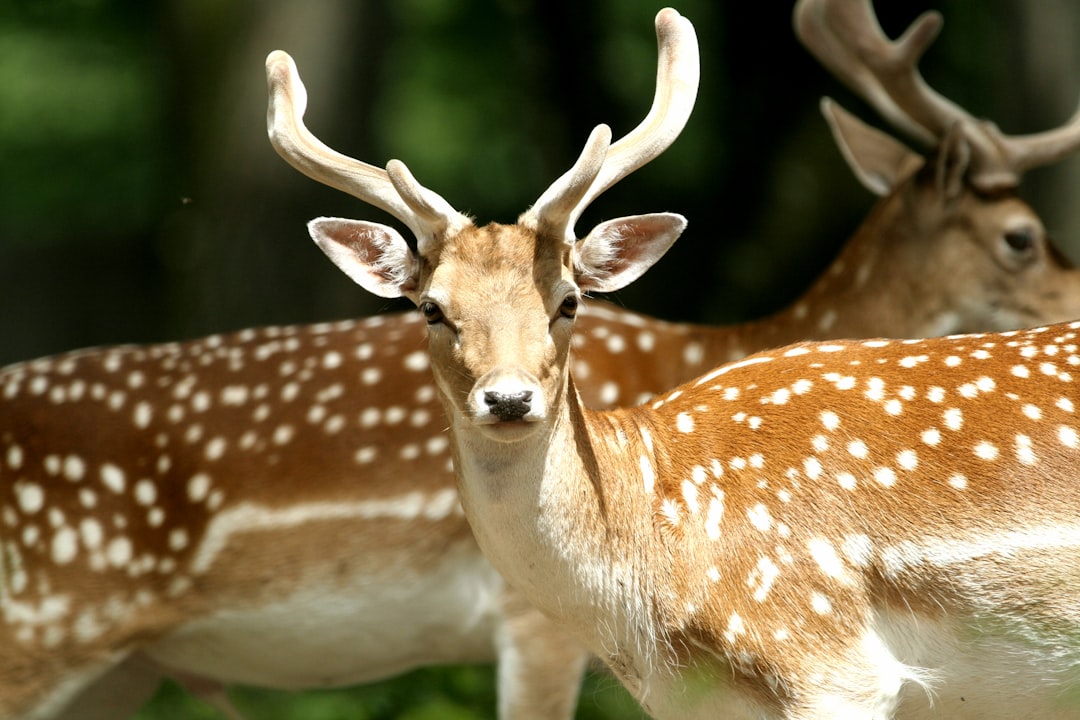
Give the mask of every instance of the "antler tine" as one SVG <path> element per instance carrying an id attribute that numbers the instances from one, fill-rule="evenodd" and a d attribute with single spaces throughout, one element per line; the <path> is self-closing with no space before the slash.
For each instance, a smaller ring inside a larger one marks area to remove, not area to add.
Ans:
<path id="1" fill-rule="evenodd" d="M 1003 134 L 991 123 L 986 124 L 986 131 L 998 147 L 1005 161 L 1018 175 L 1027 170 L 1053 163 L 1076 151 L 1080 144 L 1080 107 L 1065 124 L 1052 130 L 1027 135 L 1009 136 Z"/>
<path id="2" fill-rule="evenodd" d="M 338 153 L 317 139 L 305 126 L 302 119 L 306 109 L 307 94 L 293 59 L 285 52 L 278 50 L 267 55 L 266 66 L 269 101 L 267 119 L 268 136 L 277 153 L 296 169 L 310 178 L 351 195 L 387 212 L 408 226 L 418 240 L 419 249 L 422 254 L 430 240 L 469 221 L 440 196 L 420 185 L 400 161 L 390 161 L 391 172 Z"/>
<path id="3" fill-rule="evenodd" d="M 973 118 L 959 107 L 930 88 L 916 68 L 919 60 L 940 31 L 943 21 L 939 12 L 923 13 L 898 40 L 892 41 L 884 34 L 873 11 L 870 0 L 799 0 L 794 11 L 795 31 L 801 42 L 829 71 L 846 84 L 900 130 L 929 145 L 937 144 L 955 122 L 974 122 Z"/>
<path id="4" fill-rule="evenodd" d="M 920 16 L 897 41 L 888 40 L 877 21 L 870 0 L 798 0 L 794 12 L 794 25 L 798 38 L 825 67 L 858 94 L 900 130 L 931 146 L 940 143 L 956 124 L 971 148 L 970 183 L 984 191 L 1015 187 L 1026 170 L 1056 161 L 1080 147 L 1080 111 L 1062 127 L 1046 132 L 1022 136 L 1006 136 L 992 123 L 979 120 L 928 86 L 917 68 L 918 61 L 940 31 L 943 22 L 939 13 L 929 12 Z"/>
<path id="5" fill-rule="evenodd" d="M 695 103 L 699 80 L 699 55 L 696 34 L 690 21 L 671 8 L 664 8 L 656 16 L 655 23 L 658 42 L 658 70 L 653 104 L 644 120 L 625 136 L 610 146 L 595 178 L 576 202 L 567 210 L 564 196 L 575 194 L 582 188 L 572 182 L 572 173 L 565 174 L 546 191 L 532 208 L 522 216 L 521 221 L 535 225 L 544 224 L 550 227 L 561 225 L 566 240 L 573 243 L 575 222 L 594 199 L 620 180 L 658 156 L 671 145 L 685 127 Z M 561 208 L 562 217 L 544 217 L 556 207 Z"/>

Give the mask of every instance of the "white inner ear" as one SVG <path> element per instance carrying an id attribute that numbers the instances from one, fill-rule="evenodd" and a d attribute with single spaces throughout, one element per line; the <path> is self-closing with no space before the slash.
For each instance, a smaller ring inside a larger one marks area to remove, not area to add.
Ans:
<path id="1" fill-rule="evenodd" d="M 638 278 L 668 250 L 686 226 L 686 220 L 682 216 L 668 213 L 659 213 L 621 218 L 602 223 L 594 228 L 575 248 L 574 267 L 577 282 L 582 291 L 610 292 L 624 287 Z"/>
<path id="2" fill-rule="evenodd" d="M 368 291 L 381 297 L 392 298 L 407 295 L 415 288 L 417 265 L 414 255 L 401 235 L 391 227 L 372 222 L 337 218 L 317 218 L 308 224 L 309 233 L 318 246 L 349 278 Z"/>

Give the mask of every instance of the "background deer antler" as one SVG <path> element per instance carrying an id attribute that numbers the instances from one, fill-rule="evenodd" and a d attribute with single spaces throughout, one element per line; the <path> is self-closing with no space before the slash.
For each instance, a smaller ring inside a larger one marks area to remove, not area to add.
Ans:
<path id="1" fill-rule="evenodd" d="M 930 146 L 939 144 L 955 126 L 971 145 L 972 157 L 970 180 L 975 186 L 987 191 L 1017 186 L 1024 171 L 1059 160 L 1080 145 L 1080 110 L 1062 126 L 1051 131 L 1012 137 L 1003 133 L 991 122 L 978 119 L 928 86 L 918 69 L 919 61 L 942 27 L 943 19 L 938 12 L 925 12 L 895 41 L 889 40 L 878 23 L 870 0 L 798 0 L 794 20 L 796 32 L 807 49 L 838 78 L 899 129 Z"/>

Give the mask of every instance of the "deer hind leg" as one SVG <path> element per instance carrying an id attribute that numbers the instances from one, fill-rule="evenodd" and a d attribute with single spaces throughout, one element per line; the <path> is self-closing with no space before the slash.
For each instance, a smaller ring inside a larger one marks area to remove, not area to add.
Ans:
<path id="1" fill-rule="evenodd" d="M 497 632 L 498 668 L 498 717 L 502 720 L 570 719 L 574 716 L 583 675 L 589 656 L 588 652 L 566 634 L 552 621 L 530 605 L 520 594 L 507 586 L 504 591 L 502 606 L 503 620 Z"/>

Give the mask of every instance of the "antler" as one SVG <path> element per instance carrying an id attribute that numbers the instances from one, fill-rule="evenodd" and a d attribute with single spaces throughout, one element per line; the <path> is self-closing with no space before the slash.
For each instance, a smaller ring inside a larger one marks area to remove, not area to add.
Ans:
<path id="1" fill-rule="evenodd" d="M 333 150 L 320 141 L 307 129 L 302 120 L 307 105 L 307 94 L 292 58 L 285 52 L 278 50 L 270 53 L 266 61 L 266 68 L 269 98 L 267 121 L 269 140 L 280 156 L 295 168 L 312 179 L 354 196 L 389 213 L 409 227 L 417 239 L 419 252 L 423 255 L 434 238 L 457 231 L 470 221 L 440 196 L 419 184 L 402 162 L 392 159 L 385 170 L 346 156 Z"/>
<path id="2" fill-rule="evenodd" d="M 699 79 L 699 63 L 697 39 L 692 23 L 673 9 L 665 8 L 658 13 L 655 20 L 658 43 L 658 66 L 655 95 L 650 111 L 639 125 L 607 149 L 606 156 L 596 142 L 598 127 L 592 134 L 584 152 L 573 168 L 553 183 L 530 209 L 520 217 L 519 222 L 562 236 L 568 242 L 574 242 L 574 226 L 583 211 L 602 193 L 620 180 L 658 156 L 672 144 L 686 125 L 695 102 Z M 595 171 L 593 165 L 599 159 L 602 165 Z M 590 180 L 588 175 L 595 172 L 595 176 Z"/>
<path id="3" fill-rule="evenodd" d="M 1036 134 L 1013 136 L 1005 135 L 992 122 L 979 120 L 931 88 L 919 73 L 917 64 L 940 30 L 944 20 L 938 12 L 923 13 L 897 41 L 891 41 L 882 31 L 869 0 L 798 0 L 793 14 L 796 34 L 807 49 L 830 71 L 900 130 L 929 145 L 936 145 L 957 125 L 973 149 L 969 179 L 976 188 L 990 190 L 1017 186 L 1024 171 L 1057 161 L 1080 146 L 1080 109 L 1067 123 L 1056 129 Z"/>

